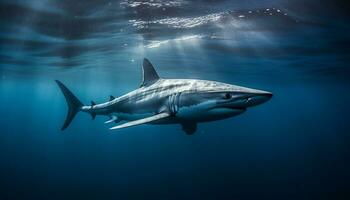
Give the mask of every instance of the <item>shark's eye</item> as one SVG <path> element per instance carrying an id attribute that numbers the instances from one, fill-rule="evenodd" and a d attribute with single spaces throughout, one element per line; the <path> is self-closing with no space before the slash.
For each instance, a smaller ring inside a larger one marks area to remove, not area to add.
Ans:
<path id="1" fill-rule="evenodd" d="M 226 93 L 224 97 L 226 99 L 231 99 L 232 98 L 232 94 L 230 93 Z"/>

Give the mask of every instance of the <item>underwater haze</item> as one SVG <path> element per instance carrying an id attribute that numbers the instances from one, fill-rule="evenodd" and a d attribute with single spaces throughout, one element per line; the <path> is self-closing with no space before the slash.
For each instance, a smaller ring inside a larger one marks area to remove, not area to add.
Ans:
<path id="1" fill-rule="evenodd" d="M 245 199 L 350 199 L 350 136 L 349 108 L 350 96 L 350 16 L 347 1 L 291 0 L 147 0 L 143 1 L 125 0 L 120 1 L 104 0 L 77 1 L 59 0 L 0 0 L 0 199 Z M 186 78 L 212 80 L 269 91 L 275 95 L 269 102 L 249 109 L 239 116 L 219 121 L 199 124 L 197 132 L 193 135 L 186 135 L 179 125 L 144 125 L 118 130 L 108 130 L 112 125 L 103 123 L 109 118 L 98 115 L 94 121 L 85 113 L 79 113 L 65 131 L 60 130 L 68 111 L 65 99 L 54 80 L 61 80 L 87 106 L 92 100 L 98 103 L 108 101 L 109 95 L 120 96 L 139 87 L 141 82 L 141 66 L 143 58 L 149 58 L 162 78 Z"/>

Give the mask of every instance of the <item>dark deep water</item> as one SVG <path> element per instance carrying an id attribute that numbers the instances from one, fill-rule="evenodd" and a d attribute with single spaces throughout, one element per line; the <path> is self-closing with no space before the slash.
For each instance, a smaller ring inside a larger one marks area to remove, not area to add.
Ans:
<path id="1" fill-rule="evenodd" d="M 0 199 L 210 199 L 349 199 L 350 137 L 349 111 L 350 93 L 350 69 L 348 64 L 350 51 L 349 8 L 345 1 L 290 0 L 206 1 L 173 0 L 169 1 L 117 1 L 17 0 L 5 1 L 0 2 L 0 79 Z M 146 125 L 115 131 L 107 130 L 110 126 L 103 123 L 107 118 L 98 117 L 93 122 L 87 114 L 79 113 L 69 128 L 63 132 L 59 131 L 67 111 L 65 100 L 53 80 L 60 79 L 87 105 L 92 99 L 99 103 L 108 100 L 109 95 L 121 95 L 138 87 L 141 80 L 141 63 L 144 56 L 151 60 L 163 78 L 193 78 L 214 80 L 271 91 L 275 95 L 270 101 L 234 118 L 199 125 L 197 133 L 192 136 L 186 136 L 178 125 L 156 126 Z"/>

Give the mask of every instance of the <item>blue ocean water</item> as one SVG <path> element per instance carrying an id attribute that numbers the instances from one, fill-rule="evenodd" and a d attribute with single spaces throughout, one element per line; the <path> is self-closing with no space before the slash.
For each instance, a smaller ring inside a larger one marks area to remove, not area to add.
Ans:
<path id="1" fill-rule="evenodd" d="M 325 2 L 293 0 L 205 1 L 168 0 L 126 1 L 65 1 L 13 0 L 0 2 L 0 128 L 0 199 L 227 199 L 349 199 L 349 154 L 350 71 L 348 66 L 350 37 L 346 1 Z M 119 96 L 137 88 L 141 81 L 141 64 L 144 57 L 150 60 L 163 78 L 191 78 L 213 80 L 274 92 L 274 97 L 267 103 L 250 109 L 244 114 L 225 120 L 200 124 L 196 134 L 189 136 L 183 133 L 179 125 L 144 125 L 121 130 L 110 131 L 110 126 L 103 123 L 108 119 L 98 116 L 94 121 L 86 113 L 79 113 L 66 131 L 60 131 L 67 112 L 66 101 L 54 81 L 58 79 L 65 83 L 83 103 L 88 104 L 92 100 L 98 103 L 107 101 L 110 95 Z"/>

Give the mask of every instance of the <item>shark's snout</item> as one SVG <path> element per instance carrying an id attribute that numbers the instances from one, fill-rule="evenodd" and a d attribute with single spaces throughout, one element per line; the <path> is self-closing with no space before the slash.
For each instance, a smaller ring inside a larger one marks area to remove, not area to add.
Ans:
<path id="1" fill-rule="evenodd" d="M 260 92 L 262 93 L 257 93 L 248 98 L 247 97 L 246 103 L 247 107 L 249 107 L 259 105 L 266 102 L 272 98 L 273 94 L 269 92 Z"/>
<path id="2" fill-rule="evenodd" d="M 258 90 L 253 91 L 255 92 L 248 92 L 239 96 L 235 97 L 232 94 L 232 98 L 227 100 L 218 102 L 217 107 L 222 107 L 236 109 L 245 109 L 249 107 L 253 107 L 254 106 L 259 105 L 266 102 L 272 98 L 273 94 L 269 92 Z"/>

